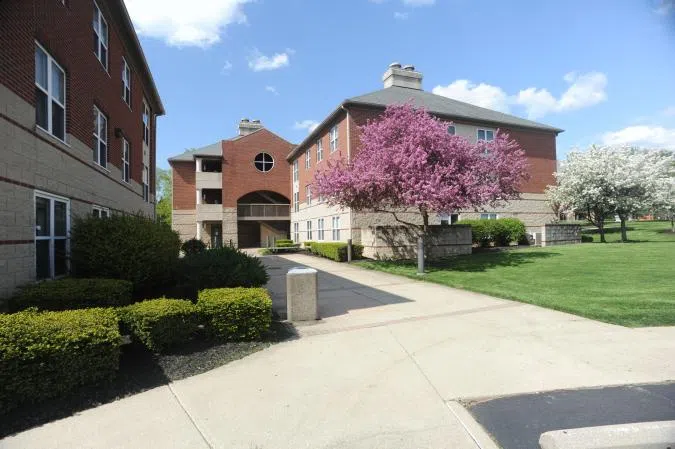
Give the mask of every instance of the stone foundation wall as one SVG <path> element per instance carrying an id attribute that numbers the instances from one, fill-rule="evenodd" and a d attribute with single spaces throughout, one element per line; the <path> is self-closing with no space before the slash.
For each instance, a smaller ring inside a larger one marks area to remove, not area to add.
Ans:
<path id="1" fill-rule="evenodd" d="M 549 246 L 570 244 L 581 243 L 581 226 L 577 224 L 547 224 L 541 227 L 542 246 Z"/>
<path id="2" fill-rule="evenodd" d="M 363 255 L 370 258 L 401 259 L 413 259 L 417 257 L 417 247 L 418 231 L 413 228 L 398 226 L 373 226 L 375 227 L 360 228 L 361 243 L 364 247 Z M 472 253 L 471 226 L 457 225 L 452 226 L 431 226 L 430 235 L 427 242 L 428 254 L 429 259 L 437 259 L 450 256 Z"/>

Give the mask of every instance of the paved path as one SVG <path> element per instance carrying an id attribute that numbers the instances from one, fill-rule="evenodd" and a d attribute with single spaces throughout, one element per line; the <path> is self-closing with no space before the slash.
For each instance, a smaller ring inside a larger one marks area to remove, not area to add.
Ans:
<path id="1" fill-rule="evenodd" d="M 549 390 L 619 384 L 658 382 L 675 379 L 675 328 L 627 329 L 541 308 L 370 271 L 303 255 L 264 258 L 272 276 L 269 284 L 276 310 L 284 311 L 284 274 L 290 266 L 307 265 L 320 269 L 320 312 L 324 318 L 316 324 L 298 326 L 300 336 L 209 372 L 86 411 L 0 441 L 0 448 L 230 448 L 234 449 L 369 448 L 489 448 L 490 441 L 477 445 L 470 417 L 455 401 Z"/>

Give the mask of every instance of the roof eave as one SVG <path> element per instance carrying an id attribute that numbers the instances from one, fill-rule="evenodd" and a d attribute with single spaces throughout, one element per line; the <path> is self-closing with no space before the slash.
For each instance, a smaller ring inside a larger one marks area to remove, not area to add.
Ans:
<path id="1" fill-rule="evenodd" d="M 286 158 L 287 162 L 292 162 L 300 151 L 300 149 L 309 143 L 313 142 L 317 137 L 321 130 L 339 115 L 339 113 L 343 111 L 349 101 L 345 100 L 330 114 L 299 144 L 292 150 Z"/>

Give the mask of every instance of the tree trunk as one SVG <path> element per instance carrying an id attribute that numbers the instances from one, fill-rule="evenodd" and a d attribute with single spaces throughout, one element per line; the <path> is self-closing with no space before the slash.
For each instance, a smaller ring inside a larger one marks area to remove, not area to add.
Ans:
<path id="1" fill-rule="evenodd" d="M 604 217 L 601 217 L 597 225 L 599 230 L 600 236 L 600 242 L 602 243 L 606 243 L 604 225 Z"/>
<path id="2" fill-rule="evenodd" d="M 622 215 L 619 215 L 620 219 L 621 235 L 621 239 L 622 243 L 624 243 L 628 241 L 627 236 L 626 221 L 626 217 Z"/>
<path id="3" fill-rule="evenodd" d="M 425 271 L 425 262 L 427 250 L 427 237 L 429 229 L 429 216 L 427 210 L 421 207 L 420 208 L 420 212 L 422 216 L 423 220 L 422 234 L 420 238 L 422 240 L 418 245 L 418 274 L 423 274 Z"/>
<path id="4" fill-rule="evenodd" d="M 675 216 L 671 216 L 671 232 L 675 233 Z"/>

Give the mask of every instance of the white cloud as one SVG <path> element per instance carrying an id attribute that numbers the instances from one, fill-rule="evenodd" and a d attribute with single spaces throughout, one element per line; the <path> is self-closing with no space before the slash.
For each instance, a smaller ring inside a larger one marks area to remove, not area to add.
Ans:
<path id="1" fill-rule="evenodd" d="M 509 112 L 509 100 L 507 95 L 501 88 L 483 83 L 477 85 L 472 83 L 468 80 L 457 80 L 446 86 L 435 86 L 432 91 L 435 94 L 440 95 L 479 106 L 504 112 Z"/>
<path id="2" fill-rule="evenodd" d="M 296 121 L 293 127 L 295 129 L 303 129 L 307 130 L 308 133 L 310 133 L 316 129 L 319 124 L 320 123 L 314 120 L 305 120 L 298 122 Z"/>
<path id="3" fill-rule="evenodd" d="M 257 71 L 275 70 L 289 65 L 290 61 L 289 54 L 293 54 L 293 50 L 287 50 L 282 53 L 276 53 L 272 56 L 266 56 L 256 49 L 250 57 L 248 65 L 254 71 L 259 72 Z"/>
<path id="4" fill-rule="evenodd" d="M 675 116 L 675 106 L 669 106 L 662 111 L 663 115 L 668 116 Z"/>
<path id="5" fill-rule="evenodd" d="M 126 0 L 126 5 L 138 34 L 164 40 L 168 44 L 174 46 L 192 46 L 207 47 L 220 41 L 223 30 L 229 25 L 235 23 L 246 23 L 246 17 L 241 7 L 251 0 L 192 0 L 188 2 L 181 0 Z"/>
<path id="6" fill-rule="evenodd" d="M 630 126 L 617 131 L 605 133 L 602 137 L 603 143 L 609 145 L 619 145 L 623 144 L 650 147 L 667 148 L 671 148 L 675 149 L 675 128 L 665 128 L 661 126 L 637 125 L 639 126 Z"/>
<path id="7" fill-rule="evenodd" d="M 592 72 L 578 75 L 572 72 L 565 75 L 564 80 L 570 85 L 558 99 L 545 88 L 530 87 L 519 91 L 517 95 L 509 95 L 500 87 L 482 83 L 477 85 L 468 80 L 458 80 L 446 86 L 437 86 L 433 89 L 433 93 L 488 108 L 509 113 L 512 105 L 519 105 L 525 108 L 526 114 L 530 119 L 536 119 L 553 112 L 562 112 L 580 109 L 600 103 L 608 99 L 605 91 L 607 84 L 607 78 L 605 74 L 598 72 Z"/>
<path id="8" fill-rule="evenodd" d="M 408 19 L 409 15 L 408 13 L 404 12 L 394 12 L 394 18 L 398 20 L 404 20 Z"/>
<path id="9" fill-rule="evenodd" d="M 221 74 L 229 74 L 231 70 L 233 67 L 232 63 L 228 60 L 226 60 L 221 70 Z"/>
<path id="10" fill-rule="evenodd" d="M 666 15 L 670 13 L 671 11 L 675 11 L 675 0 L 661 0 L 657 2 L 657 6 L 656 7 L 655 12 L 660 15 Z"/>
<path id="11" fill-rule="evenodd" d="M 424 6 L 430 6 L 435 4 L 435 0 L 403 0 L 403 4 L 407 6 L 413 7 Z"/>
<path id="12" fill-rule="evenodd" d="M 277 90 L 274 86 L 268 86 L 270 85 L 266 86 L 265 85 L 265 90 L 273 94 L 278 96 L 279 94 Z"/>

